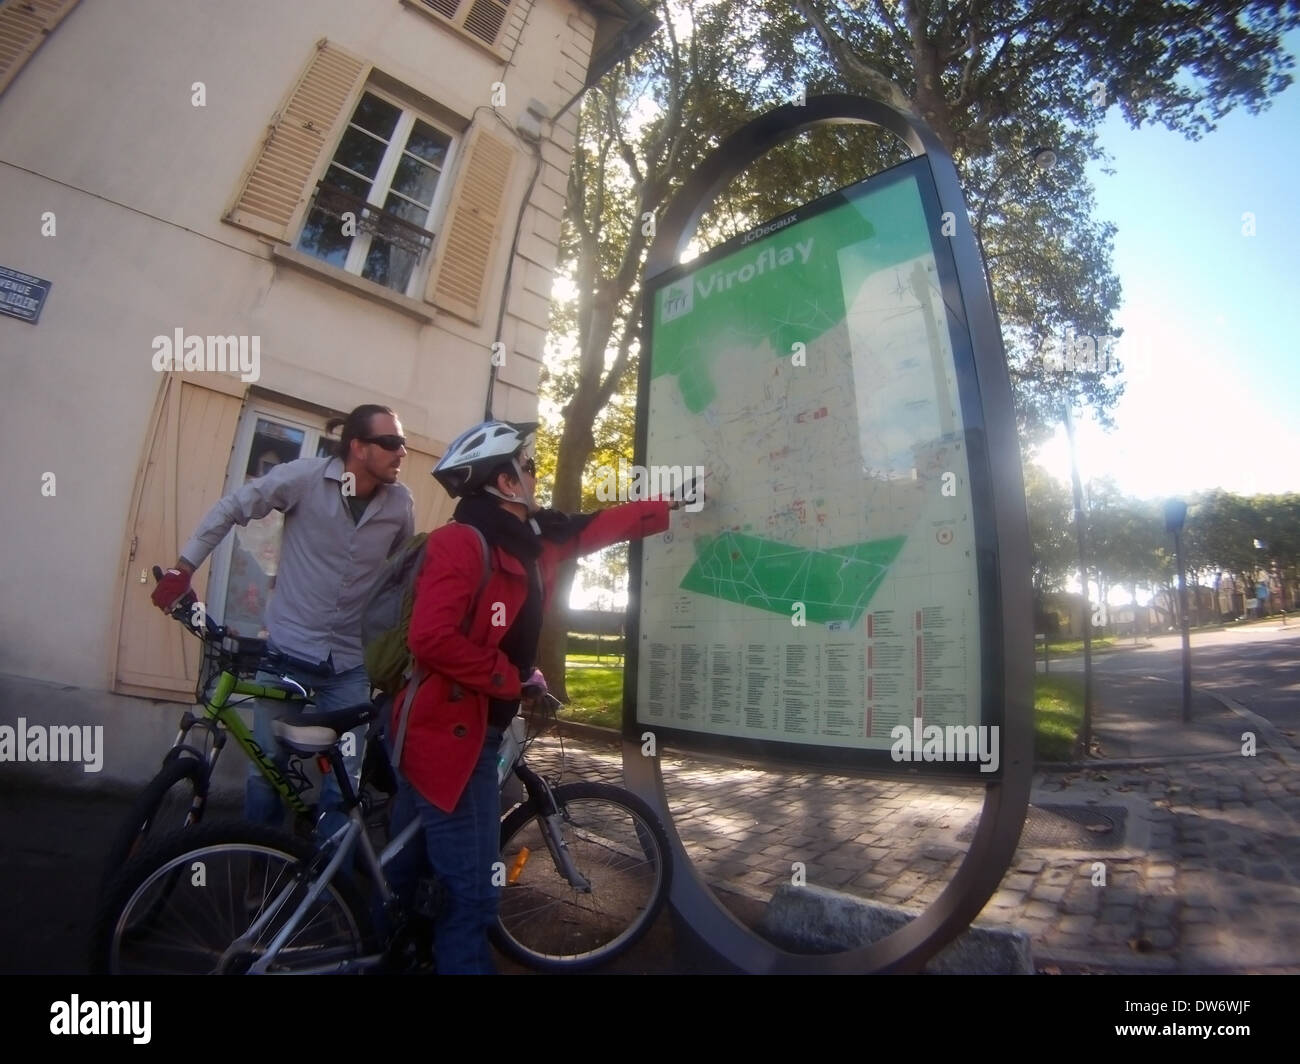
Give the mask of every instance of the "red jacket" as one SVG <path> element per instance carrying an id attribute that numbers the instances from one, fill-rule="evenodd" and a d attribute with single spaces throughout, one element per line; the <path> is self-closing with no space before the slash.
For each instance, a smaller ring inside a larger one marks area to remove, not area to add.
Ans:
<path id="1" fill-rule="evenodd" d="M 497 647 L 527 599 L 527 575 L 520 561 L 498 548 L 491 548 L 491 575 L 479 598 L 467 635 L 460 630 L 483 576 L 482 549 L 476 532 L 468 526 L 451 523 L 438 528 L 428 536 L 425 559 L 416 588 L 407 641 L 414 657 L 429 673 L 414 698 L 402 752 L 401 771 L 423 798 L 448 813 L 454 809 L 469 779 L 486 736 L 489 698 L 519 699 L 521 685 L 517 669 Z M 611 544 L 665 531 L 669 524 L 669 502 L 635 502 L 613 507 L 597 514 L 579 535 L 562 544 L 544 541 L 539 563 L 544 589 L 544 604 L 549 601 L 558 564 L 569 558 L 595 551 Z"/>

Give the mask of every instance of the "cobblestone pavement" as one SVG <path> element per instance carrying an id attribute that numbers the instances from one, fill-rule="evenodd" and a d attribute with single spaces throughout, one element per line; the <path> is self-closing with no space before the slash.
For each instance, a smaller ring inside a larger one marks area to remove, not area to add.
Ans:
<path id="1" fill-rule="evenodd" d="M 1234 755 L 1152 764 L 1040 771 L 1034 781 L 1030 827 L 1038 817 L 1062 825 L 1049 809 L 1099 807 L 1120 812 L 1123 839 L 1116 846 L 1114 829 L 1061 842 L 1027 830 L 1009 870 L 977 922 L 1016 927 L 1030 934 L 1037 964 L 1157 972 L 1300 970 L 1300 775 L 1265 747 L 1253 758 Z M 791 879 L 794 862 L 806 865 L 806 882 L 919 911 L 930 904 L 953 877 L 969 846 L 961 837 L 979 813 L 983 789 L 765 770 L 671 755 L 661 765 L 673 820 L 693 863 L 707 882 L 763 899 Z M 621 753 L 608 746 L 567 739 L 567 777 L 622 781 Z M 558 764 L 558 743 L 546 738 L 529 750 L 530 763 L 551 772 Z"/>

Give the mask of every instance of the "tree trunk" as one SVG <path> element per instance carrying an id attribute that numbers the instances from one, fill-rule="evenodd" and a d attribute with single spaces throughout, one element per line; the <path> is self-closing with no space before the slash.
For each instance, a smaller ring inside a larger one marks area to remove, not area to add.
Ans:
<path id="1" fill-rule="evenodd" d="M 594 444 L 592 428 L 596 411 L 589 389 L 581 386 L 567 409 L 557 457 L 552 502 L 553 508 L 566 513 L 579 511 L 582 499 L 582 474 Z M 567 626 L 569 597 L 576 571 L 576 560 L 559 565 L 544 619 L 538 650 L 538 663 L 553 694 L 562 701 L 568 701 L 566 680 Z"/>

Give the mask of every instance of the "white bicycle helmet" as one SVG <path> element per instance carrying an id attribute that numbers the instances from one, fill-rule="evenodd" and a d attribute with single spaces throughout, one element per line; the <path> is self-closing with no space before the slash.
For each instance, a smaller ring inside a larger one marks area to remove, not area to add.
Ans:
<path id="1" fill-rule="evenodd" d="M 452 497 L 471 495 L 483 490 L 498 494 L 488 483 L 494 471 L 505 465 L 514 465 L 517 477 L 523 478 L 516 458 L 520 451 L 532 442 L 537 428 L 537 422 L 515 423 L 494 420 L 481 423 L 464 432 L 453 441 L 431 473 Z"/>

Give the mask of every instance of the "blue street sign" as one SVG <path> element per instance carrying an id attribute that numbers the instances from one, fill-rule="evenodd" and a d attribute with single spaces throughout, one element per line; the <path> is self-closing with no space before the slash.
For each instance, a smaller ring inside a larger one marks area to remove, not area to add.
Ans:
<path id="1" fill-rule="evenodd" d="M 44 302 L 52 286 L 52 282 L 25 273 L 0 266 L 0 314 L 15 317 L 34 324 L 38 321 Z"/>

